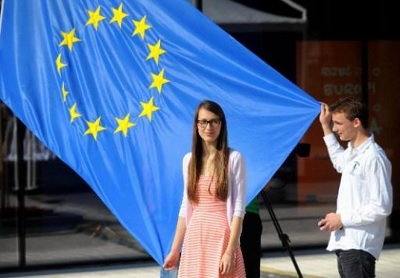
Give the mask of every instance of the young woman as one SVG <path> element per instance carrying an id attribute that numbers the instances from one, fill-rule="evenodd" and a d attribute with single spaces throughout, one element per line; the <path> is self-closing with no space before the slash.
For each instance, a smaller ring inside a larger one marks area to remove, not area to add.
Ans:
<path id="1" fill-rule="evenodd" d="M 176 268 L 180 258 L 178 277 L 205 277 L 209 278 L 216 277 L 245 277 L 245 270 L 239 241 L 242 227 L 243 217 L 245 213 L 245 201 L 247 181 L 244 160 L 239 152 L 228 147 L 227 123 L 223 110 L 218 104 L 212 101 L 204 100 L 196 109 L 193 126 L 192 151 L 184 156 L 183 161 L 184 192 L 175 235 L 171 250 L 164 261 L 164 268 L 167 270 Z M 181 247 L 183 252 L 180 256 Z"/>

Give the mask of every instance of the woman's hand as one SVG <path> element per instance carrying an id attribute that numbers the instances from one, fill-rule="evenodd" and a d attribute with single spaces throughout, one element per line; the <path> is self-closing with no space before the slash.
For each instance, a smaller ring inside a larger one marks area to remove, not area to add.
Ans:
<path id="1" fill-rule="evenodd" d="M 221 259 L 219 270 L 220 268 L 220 273 L 223 275 L 231 273 L 234 267 L 235 259 L 235 254 L 233 254 L 225 252 Z"/>
<path id="2" fill-rule="evenodd" d="M 176 268 L 179 260 L 180 255 L 179 252 L 175 252 L 171 251 L 167 256 L 164 262 L 163 268 L 166 270 L 171 270 Z"/>

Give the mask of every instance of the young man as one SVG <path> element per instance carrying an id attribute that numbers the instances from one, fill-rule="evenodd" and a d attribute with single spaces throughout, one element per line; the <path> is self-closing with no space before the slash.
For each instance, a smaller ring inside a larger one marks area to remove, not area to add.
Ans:
<path id="1" fill-rule="evenodd" d="M 337 210 L 328 214 L 317 223 L 321 231 L 331 232 L 327 250 L 336 252 L 338 263 L 338 270 L 341 277 L 375 277 L 375 263 L 379 256 L 382 249 L 385 237 L 386 219 L 391 214 L 392 206 L 391 164 L 382 148 L 374 141 L 374 137 L 367 129 L 368 112 L 365 104 L 354 98 L 344 98 L 331 105 L 321 104 L 321 112 L 319 118 L 324 134 L 324 138 L 333 167 L 342 175 L 337 200 Z M 343 148 L 339 143 L 336 136 L 342 141 L 348 142 L 347 148 Z"/>

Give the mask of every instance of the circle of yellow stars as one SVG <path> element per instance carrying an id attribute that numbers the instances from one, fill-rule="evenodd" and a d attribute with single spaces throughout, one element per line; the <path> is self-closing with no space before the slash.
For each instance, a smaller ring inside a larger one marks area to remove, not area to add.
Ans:
<path id="1" fill-rule="evenodd" d="M 92 27 L 97 31 L 107 16 L 102 15 L 100 5 L 93 11 L 88 9 L 88 19 L 84 27 Z M 62 40 L 58 47 L 67 47 L 70 53 L 73 51 L 74 44 L 82 42 L 82 40 L 76 36 L 76 27 L 68 32 L 61 31 Z M 131 116 L 128 112 L 126 115 L 120 118 L 116 117 L 116 128 L 114 128 L 114 134 L 121 133 L 126 137 L 130 128 L 136 126 L 136 123 L 131 121 Z M 138 36 L 144 41 L 147 31 L 153 27 L 148 23 L 146 14 L 140 19 L 132 21 L 134 29 L 131 36 Z M 171 82 L 165 76 L 165 69 L 161 69 L 159 73 L 150 73 L 152 81 L 148 89 L 155 89 L 161 95 L 164 84 Z M 109 24 L 116 24 L 120 30 L 125 21 L 130 16 L 123 10 L 123 2 L 116 8 L 111 8 L 112 16 L 111 20 L 109 20 Z M 152 95 L 147 102 L 140 102 L 142 109 L 137 118 L 146 117 L 151 121 L 154 113 L 160 109 L 154 103 L 154 98 Z M 154 45 L 147 44 L 149 52 L 145 61 L 152 60 L 158 65 L 160 56 L 166 53 L 166 50 L 161 47 L 162 41 L 159 39 Z M 87 128 L 83 135 L 92 135 L 95 141 L 99 135 L 97 134 L 108 129 L 101 125 L 101 115 L 94 121 L 90 121 L 86 120 Z M 79 112 L 78 105 L 75 101 L 69 108 L 68 107 L 71 125 L 76 119 L 83 117 Z M 61 77 L 62 70 L 69 66 L 63 62 L 63 57 L 60 52 L 55 61 L 56 68 L 59 75 Z M 61 91 L 63 103 L 66 103 L 70 94 L 66 86 L 65 82 L 62 82 Z"/>

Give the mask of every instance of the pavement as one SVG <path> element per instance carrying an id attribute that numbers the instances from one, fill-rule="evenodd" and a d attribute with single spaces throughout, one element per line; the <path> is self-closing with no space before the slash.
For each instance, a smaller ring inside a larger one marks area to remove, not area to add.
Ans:
<path id="1" fill-rule="evenodd" d="M 160 277 L 160 268 L 116 221 L 114 217 L 90 194 L 83 193 L 74 195 L 68 194 L 64 196 L 58 195 L 54 197 L 36 195 L 26 199 L 28 205 L 42 206 L 43 209 L 53 209 L 56 215 L 49 214 L 49 221 L 54 224 L 63 225 L 54 231 L 32 231 L 32 236 L 27 237 L 26 242 L 28 249 L 26 261 L 31 265 L 40 265 L 35 268 L 28 268 L 24 271 L 2 271 L 3 265 L 13 265 L 17 259 L 15 253 L 16 237 L 0 237 L 0 277 L 35 277 L 39 278 L 62 277 L 99 277 L 103 278 L 126 277 L 148 278 L 153 277 Z M 277 222 L 272 221 L 272 214 L 263 206 L 260 213 L 263 223 L 262 247 L 264 252 L 261 261 L 262 278 L 280 278 L 297 277 L 322 278 L 339 277 L 337 270 L 335 255 L 325 250 L 329 234 L 320 232 L 316 225 L 321 216 L 330 211 L 334 210 L 334 204 L 330 203 L 323 204 L 310 204 L 293 206 L 273 204 L 274 212 Z M 385 243 L 383 251 L 376 267 L 376 277 L 389 278 L 400 277 L 400 243 L 390 242 Z M 75 227 L 82 217 L 86 220 L 84 224 L 78 225 L 79 229 L 65 226 L 72 223 Z M 53 221 L 61 216 L 65 221 Z M 286 244 L 280 240 L 287 238 Z M 87 263 L 77 265 L 78 261 Z M 77 218 L 72 215 L 82 216 Z"/>
<path id="2" fill-rule="evenodd" d="M 261 269 L 263 278 L 286 278 L 293 277 L 316 278 L 330 278 L 339 277 L 336 266 L 336 258 L 333 253 L 329 253 L 323 249 L 314 249 L 310 250 L 292 250 L 292 257 L 287 251 L 283 252 L 279 252 L 275 251 L 270 253 L 264 254 L 261 260 Z M 89 267 L 80 267 L 61 269 L 24 272 L 5 274 L 0 274 L 0 277 L 24 277 L 47 278 L 89 278 L 93 277 L 106 278 L 115 278 L 119 277 L 134 278 L 152 278 L 159 277 L 160 267 L 154 263 L 135 263 L 133 264 L 120 264 Z M 376 277 L 389 278 L 399 277 L 400 267 L 400 244 L 386 244 L 379 260 L 376 266 Z"/>

